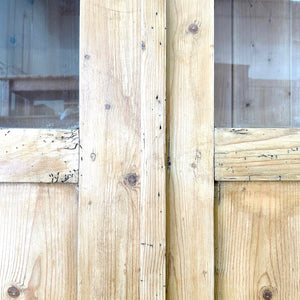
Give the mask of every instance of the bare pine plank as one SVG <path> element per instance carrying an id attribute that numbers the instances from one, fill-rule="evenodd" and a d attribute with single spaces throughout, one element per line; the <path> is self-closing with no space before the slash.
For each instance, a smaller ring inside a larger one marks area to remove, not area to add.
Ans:
<path id="1" fill-rule="evenodd" d="M 216 202 L 215 207 L 216 269 L 216 299 L 224 300 L 229 299 L 253 300 L 266 299 L 298 299 L 300 292 L 300 255 L 300 182 L 234 182 L 221 182 L 219 186 L 219 198 Z"/>
<path id="2" fill-rule="evenodd" d="M 300 172 L 297 166 L 300 162 L 300 131 L 297 129 L 215 129 L 215 181 L 236 181 L 273 180 L 277 181 L 286 180 L 290 180 L 294 181 L 300 179 Z"/>
<path id="3" fill-rule="evenodd" d="M 168 162 L 169 170 L 168 174 L 167 205 L 167 260 L 168 264 L 167 299 L 213 299 L 214 284 L 213 229 L 213 197 L 214 189 L 213 166 L 213 141 L 214 111 L 213 107 L 214 81 L 214 5 L 213 1 L 174 0 L 167 5 L 167 42 L 169 46 L 167 50 L 168 78 L 167 86 L 168 104 L 168 135 L 169 153 Z"/>
<path id="4" fill-rule="evenodd" d="M 55 183 L 59 182 L 70 183 L 76 183 L 78 180 L 78 158 L 79 154 L 78 137 L 78 130 L 42 129 L 0 129 L 0 138 L 1 142 L 0 151 L 0 182 L 34 182 Z"/>
<path id="5" fill-rule="evenodd" d="M 166 1 L 158 0 L 141 1 L 141 24 L 142 40 L 141 49 L 142 53 L 141 58 L 141 132 L 142 136 L 141 169 L 141 227 L 140 236 L 141 248 L 140 271 L 140 299 L 165 299 L 166 295 L 166 167 L 166 83 Z"/>
<path id="6" fill-rule="evenodd" d="M 80 128 L 80 187 L 79 230 L 79 286 L 78 299 L 164 299 L 165 295 L 165 130 L 165 14 L 164 1 L 103 1 L 89 0 L 81 2 L 81 35 Z"/>
<path id="7" fill-rule="evenodd" d="M 76 299 L 77 289 L 77 194 L 76 186 L 59 184 L 55 185 L 43 184 L 0 184 L 0 241 L 0 298 L 9 300 L 13 298 L 28 299 L 47 299 L 51 300 L 64 299 Z M 21 297 L 13 297 L 19 294 Z"/>

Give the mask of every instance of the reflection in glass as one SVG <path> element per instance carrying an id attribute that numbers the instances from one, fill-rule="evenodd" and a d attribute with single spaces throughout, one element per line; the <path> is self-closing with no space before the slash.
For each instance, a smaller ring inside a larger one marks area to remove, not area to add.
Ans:
<path id="1" fill-rule="evenodd" d="M 0 127 L 30 127 L 53 128 L 78 128 L 78 98 L 79 52 L 79 0 L 1 0 L 0 20 Z"/>
<path id="2" fill-rule="evenodd" d="M 215 0 L 215 127 L 300 127 L 300 121 L 300 2 L 285 0 Z"/>

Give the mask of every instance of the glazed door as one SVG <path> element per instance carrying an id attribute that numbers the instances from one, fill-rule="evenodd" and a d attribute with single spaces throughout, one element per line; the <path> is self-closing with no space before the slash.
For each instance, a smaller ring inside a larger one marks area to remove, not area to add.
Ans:
<path id="1" fill-rule="evenodd" d="M 78 190 L 79 154 L 78 120 L 79 32 L 79 1 L 4 1 L 0 3 L 0 133 L 1 141 L 0 156 L 0 299 L 77 299 Z"/>
<path id="2" fill-rule="evenodd" d="M 299 112 L 299 65 L 299 36 L 300 6 L 298 1 L 239 1 L 241 0 L 215 2 L 215 176 L 216 183 L 215 203 L 215 299 L 297 299 L 300 294 L 300 243 L 299 239 L 300 225 L 300 199 L 299 170 L 298 165 L 300 145 Z"/>

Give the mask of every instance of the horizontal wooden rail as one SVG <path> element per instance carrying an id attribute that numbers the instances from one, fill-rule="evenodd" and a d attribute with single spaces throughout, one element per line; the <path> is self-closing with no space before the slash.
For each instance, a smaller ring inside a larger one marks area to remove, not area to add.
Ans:
<path id="1" fill-rule="evenodd" d="M 255 128 L 249 129 L 224 129 L 215 129 L 215 181 L 273 181 L 290 180 L 295 181 L 300 179 L 300 129 L 259 129 Z"/>
<path id="2" fill-rule="evenodd" d="M 78 183 L 78 169 L 79 143 L 77 130 L 37 129 L 0 129 L 0 182 L 35 182 L 54 183 L 59 182 L 74 183 Z"/>

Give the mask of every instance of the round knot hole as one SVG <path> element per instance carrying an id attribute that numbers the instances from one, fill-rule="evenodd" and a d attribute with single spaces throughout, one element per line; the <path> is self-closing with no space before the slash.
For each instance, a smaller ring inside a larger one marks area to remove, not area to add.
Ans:
<path id="1" fill-rule="evenodd" d="M 137 174 L 133 173 L 129 173 L 131 174 L 127 174 L 126 178 L 126 182 L 127 181 L 129 185 L 134 186 L 135 186 L 138 180 L 138 178 Z"/>
<path id="2" fill-rule="evenodd" d="M 18 298 L 20 295 L 20 291 L 17 287 L 13 286 L 12 286 L 8 288 L 7 292 L 8 296 L 10 296 L 12 298 Z"/>
<path id="3" fill-rule="evenodd" d="M 273 295 L 272 293 L 273 292 L 267 289 L 265 291 L 264 289 L 263 295 L 262 295 L 265 300 L 271 300 Z"/>
<path id="4" fill-rule="evenodd" d="M 195 34 L 197 34 L 199 30 L 199 29 L 198 25 L 193 23 L 194 24 L 189 25 L 188 29 L 190 33 Z"/>

